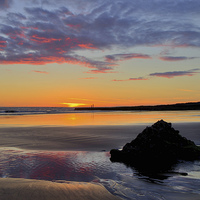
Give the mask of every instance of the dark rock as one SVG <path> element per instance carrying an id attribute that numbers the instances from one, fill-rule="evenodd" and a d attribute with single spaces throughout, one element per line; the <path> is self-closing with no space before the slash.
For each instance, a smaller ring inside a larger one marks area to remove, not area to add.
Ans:
<path id="1" fill-rule="evenodd" d="M 150 127 L 145 128 L 142 133 L 141 133 L 133 140 L 125 145 L 122 150 L 113 149 L 110 151 L 111 157 L 111 161 L 116 162 L 122 162 L 129 166 L 133 166 L 141 170 L 149 169 L 157 171 L 164 171 L 170 169 L 171 166 L 176 163 L 180 160 L 195 160 L 200 158 L 200 147 L 196 146 L 195 143 L 181 136 L 178 131 L 171 127 L 171 123 L 168 123 L 162 120 L 160 120 L 154 124 Z"/>
<path id="2" fill-rule="evenodd" d="M 5 113 L 14 113 L 18 111 L 12 110 L 6 110 Z"/>

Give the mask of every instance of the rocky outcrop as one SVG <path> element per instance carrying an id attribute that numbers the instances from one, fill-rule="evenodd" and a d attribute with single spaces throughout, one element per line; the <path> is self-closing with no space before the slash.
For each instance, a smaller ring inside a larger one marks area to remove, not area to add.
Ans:
<path id="1" fill-rule="evenodd" d="M 179 131 L 174 129 L 171 125 L 171 123 L 168 123 L 162 120 L 160 120 L 154 124 L 150 127 L 145 128 L 142 133 L 141 133 L 133 140 L 125 145 L 122 150 L 113 149 L 110 151 L 111 157 L 111 161 L 118 162 L 122 162 L 130 166 L 142 167 L 143 168 L 147 167 L 147 168 L 163 170 L 167 169 L 179 160 L 194 160 L 200 158 L 200 147 L 196 146 L 194 142 L 183 137 L 179 133 Z"/>

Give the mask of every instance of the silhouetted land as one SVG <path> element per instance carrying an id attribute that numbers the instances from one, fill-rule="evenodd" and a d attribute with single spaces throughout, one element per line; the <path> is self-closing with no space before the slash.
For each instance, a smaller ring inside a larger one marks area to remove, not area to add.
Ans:
<path id="1" fill-rule="evenodd" d="M 80 107 L 74 109 L 76 110 L 96 110 L 119 111 L 129 111 L 133 110 L 138 111 L 168 111 L 191 110 L 200 110 L 200 102 L 187 102 L 189 103 L 184 103 L 170 104 L 162 105 L 144 106 L 131 106 L 113 107 Z"/>

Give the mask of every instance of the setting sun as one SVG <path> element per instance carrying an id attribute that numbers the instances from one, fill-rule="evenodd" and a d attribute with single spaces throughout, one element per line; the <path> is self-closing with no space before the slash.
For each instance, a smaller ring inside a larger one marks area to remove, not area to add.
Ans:
<path id="1" fill-rule="evenodd" d="M 74 107 L 83 106 L 87 104 L 79 103 L 60 103 L 66 105 L 69 107 Z"/>

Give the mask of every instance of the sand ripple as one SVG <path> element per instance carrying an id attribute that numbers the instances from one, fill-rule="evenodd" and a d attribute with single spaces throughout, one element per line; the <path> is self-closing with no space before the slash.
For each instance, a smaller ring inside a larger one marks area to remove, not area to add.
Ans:
<path id="1" fill-rule="evenodd" d="M 104 200 L 102 199 L 111 200 L 120 200 L 108 192 L 102 185 L 98 184 L 87 183 L 69 182 L 62 181 L 60 182 L 56 182 L 36 180 L 25 179 L 1 178 L 0 181 L 0 194 L 1 200 L 37 200 L 35 199 L 44 200 L 81 200 Z"/>

